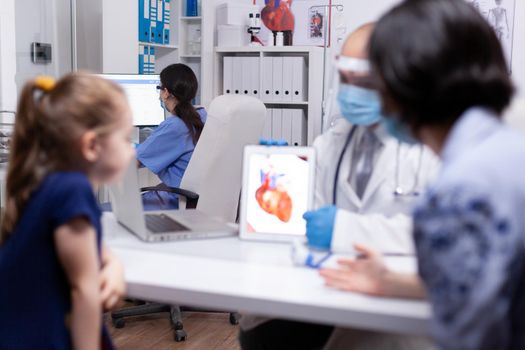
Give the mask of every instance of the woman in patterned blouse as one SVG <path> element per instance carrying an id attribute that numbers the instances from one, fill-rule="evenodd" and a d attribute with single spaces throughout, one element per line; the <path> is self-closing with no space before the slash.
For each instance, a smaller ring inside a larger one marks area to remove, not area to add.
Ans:
<path id="1" fill-rule="evenodd" d="M 432 335 L 437 347 L 444 349 L 525 349 L 525 214 L 525 137 L 502 124 L 499 117 L 512 98 L 513 88 L 502 49 L 493 30 L 475 9 L 464 1 L 446 0 L 406 0 L 385 14 L 377 24 L 370 45 L 370 59 L 374 68 L 388 126 L 392 133 L 406 140 L 414 139 L 431 147 L 442 160 L 442 168 L 437 180 L 421 200 L 414 213 L 414 236 L 417 253 L 419 276 L 396 273 L 387 269 L 378 253 L 362 246 L 355 247 L 363 254 L 361 259 L 340 261 L 340 269 L 325 269 L 320 272 L 329 286 L 372 294 L 406 297 L 427 297 L 433 309 Z"/>

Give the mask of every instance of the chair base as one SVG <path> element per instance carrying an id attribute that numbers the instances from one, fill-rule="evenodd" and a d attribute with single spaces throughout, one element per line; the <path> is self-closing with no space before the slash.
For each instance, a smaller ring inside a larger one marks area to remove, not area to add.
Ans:
<path id="1" fill-rule="evenodd" d="M 170 322 L 174 331 L 174 340 L 177 342 L 185 341 L 187 338 L 187 334 L 183 328 L 182 315 L 183 309 L 179 306 L 175 306 L 157 303 L 146 303 L 146 304 L 125 308 L 111 313 L 112 324 L 117 328 L 123 328 L 125 325 L 125 317 L 139 316 L 157 313 L 168 312 L 170 313 Z M 239 322 L 239 315 L 236 311 L 229 313 L 229 321 L 231 325 L 237 325 Z M 223 311 L 196 310 L 184 308 L 185 311 L 210 312 L 225 312 Z"/>

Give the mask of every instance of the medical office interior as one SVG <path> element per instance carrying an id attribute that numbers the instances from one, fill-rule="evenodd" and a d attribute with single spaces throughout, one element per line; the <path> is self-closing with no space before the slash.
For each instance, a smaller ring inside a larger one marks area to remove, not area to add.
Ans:
<path id="1" fill-rule="evenodd" d="M 64 76 L 83 74 L 94 81 L 108 80 L 125 95 L 132 125 L 127 140 L 135 155 L 122 168 L 115 180 L 92 188 L 100 211 L 102 251 L 111 250 L 112 281 L 100 282 L 114 288 L 115 299 L 97 310 L 102 313 L 103 341 L 112 338 L 102 348 L 133 349 L 432 349 L 437 344 L 444 349 L 495 349 L 496 345 L 474 346 L 477 333 L 463 343 L 450 336 L 450 344 L 442 343 L 448 328 L 435 326 L 440 314 L 433 304 L 431 287 L 423 294 L 387 292 L 376 280 L 386 270 L 417 277 L 422 257 L 413 240 L 412 211 L 440 172 L 441 158 L 429 147 L 388 136 L 376 88 L 352 83 L 356 76 L 372 77 L 372 65 L 368 57 L 368 43 L 377 21 L 401 0 L 0 0 L 0 208 L 9 213 L 9 181 L 17 176 L 12 164 L 13 138 L 23 102 L 24 85 L 34 81 L 36 103 L 52 96 Z M 518 0 L 459 0 L 475 9 L 496 34 L 515 92 L 509 106 L 501 114 L 504 123 L 517 132 L 525 132 L 525 2 Z M 14 315 L 1 309 L 11 301 L 0 302 L 0 349 L 31 349 L 31 337 L 42 344 L 55 338 L 51 325 L 41 334 L 6 320 Z M 100 342 L 82 344 L 82 331 L 69 325 L 73 302 L 66 298 L 66 345 L 49 348 L 101 348 Z M 9 244 L 18 232 L 0 242 L 0 274 L 17 269 L 17 264 L 8 265 Z M 40 310 L 19 311 L 29 319 Z M 457 327 L 462 330 L 476 328 L 476 322 Z M 360 259 L 382 265 L 355 265 Z M 463 263 L 467 264 L 470 251 L 465 247 Z M 502 321 L 507 329 L 523 329 Z M 15 289 L 0 295 L 14 297 Z M 468 41 L 459 56 L 470 50 Z M 31 293 L 38 294 L 40 286 L 35 284 Z M 448 3 L 455 0 L 419 0 Z M 519 163 L 514 171 L 525 173 Z M 27 337 L 5 336 L 9 332 Z M 504 332 L 496 326 L 493 333 Z"/>

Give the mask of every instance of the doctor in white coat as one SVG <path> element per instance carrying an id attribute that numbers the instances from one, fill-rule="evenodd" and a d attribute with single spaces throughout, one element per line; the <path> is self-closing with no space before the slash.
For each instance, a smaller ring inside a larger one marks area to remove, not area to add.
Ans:
<path id="1" fill-rule="evenodd" d="M 361 27 L 349 36 L 344 45 L 338 61 L 341 83 L 338 99 L 344 119 L 340 118 L 330 130 L 318 137 L 314 143 L 317 153 L 317 173 L 315 203 L 318 210 L 306 213 L 308 242 L 311 246 L 341 252 L 352 251 L 354 243 L 361 243 L 385 252 L 413 254 L 410 212 L 412 205 L 438 167 L 438 161 L 429 150 L 421 146 L 398 142 L 383 129 L 380 100 L 372 85 L 367 58 L 367 43 L 373 28 L 372 23 Z M 325 345 L 333 331 L 332 325 L 319 325 L 287 320 L 273 320 L 252 315 L 244 315 L 241 319 L 240 345 L 243 350 L 320 349 Z"/>
<path id="2" fill-rule="evenodd" d="M 355 243 L 364 244 L 384 253 L 413 254 L 414 249 L 411 232 L 411 208 L 439 167 L 437 157 L 426 147 L 411 141 L 401 142 L 388 135 L 382 122 L 380 99 L 370 80 L 367 52 L 368 39 L 373 29 L 373 24 L 365 24 L 348 37 L 336 62 L 340 77 L 338 100 L 343 118 L 337 119 L 332 128 L 317 138 L 314 143 L 317 153 L 315 203 L 317 210 L 304 214 L 307 221 L 307 236 L 310 245 L 340 253 L 351 252 Z"/>

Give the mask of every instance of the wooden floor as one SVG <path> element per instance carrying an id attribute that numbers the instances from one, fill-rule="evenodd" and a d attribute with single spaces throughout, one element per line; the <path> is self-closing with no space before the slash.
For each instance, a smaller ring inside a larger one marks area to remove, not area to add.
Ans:
<path id="1" fill-rule="evenodd" d="M 187 334 L 187 340 L 179 343 L 175 342 L 173 338 L 173 331 L 171 328 L 167 313 L 148 316 L 135 317 L 126 319 L 126 324 L 124 328 L 116 329 L 108 319 L 107 324 L 113 339 L 115 345 L 118 350 L 137 350 L 146 349 L 165 350 L 169 349 L 182 350 L 199 350 L 203 349 L 210 350 L 236 350 L 240 349 L 238 344 L 237 337 L 239 326 L 232 326 L 229 322 L 229 315 L 225 313 L 209 313 L 185 312 L 183 316 L 184 328 Z"/>

